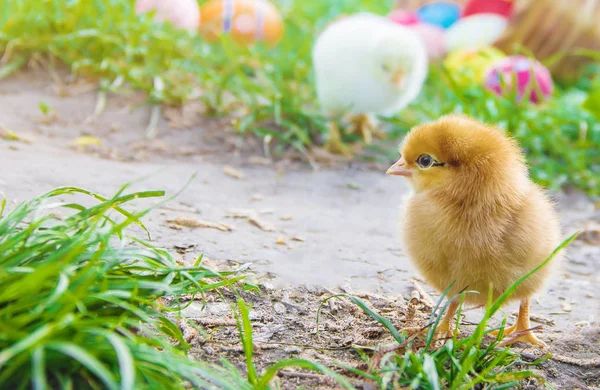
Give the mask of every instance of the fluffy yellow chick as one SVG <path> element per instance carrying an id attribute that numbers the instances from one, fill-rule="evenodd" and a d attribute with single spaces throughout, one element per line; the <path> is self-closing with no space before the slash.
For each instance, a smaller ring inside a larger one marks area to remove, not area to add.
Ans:
<path id="1" fill-rule="evenodd" d="M 493 299 L 497 298 L 514 282 L 543 262 L 560 243 L 561 237 L 558 216 L 544 191 L 530 180 L 524 157 L 517 143 L 498 129 L 462 116 L 446 116 L 434 122 L 417 126 L 409 132 L 401 148 L 401 159 L 388 169 L 387 174 L 405 176 L 415 190 L 406 201 L 402 223 L 405 244 L 410 256 L 426 280 L 439 291 L 443 291 L 454 282 L 448 296 L 454 296 L 465 289 L 476 291 L 480 294 L 466 294 L 465 301 L 469 304 L 479 305 L 487 302 L 490 285 L 493 289 Z M 530 296 L 539 290 L 550 272 L 548 264 L 521 284 L 511 298 L 520 300 L 520 310 L 516 323 L 505 330 L 505 334 L 518 333 L 501 344 L 506 346 L 522 340 L 540 346 L 546 345 L 530 330 L 529 310 Z M 450 305 L 437 331 L 444 338 L 452 335 L 452 320 L 460 302 L 455 299 Z M 559 260 L 557 256 L 549 265 L 553 265 Z"/>

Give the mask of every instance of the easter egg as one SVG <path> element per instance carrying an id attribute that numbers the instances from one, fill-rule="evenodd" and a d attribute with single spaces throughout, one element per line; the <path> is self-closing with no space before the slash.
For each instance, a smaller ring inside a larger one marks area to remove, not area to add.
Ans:
<path id="1" fill-rule="evenodd" d="M 266 0 L 210 0 L 201 6 L 202 24 L 200 30 L 207 38 L 212 40 L 216 39 L 222 34 L 230 34 L 236 41 L 247 44 L 258 41 L 264 41 L 270 44 L 275 44 L 283 37 L 284 25 L 279 11 L 270 3 Z"/>
<path id="2" fill-rule="evenodd" d="M 517 92 L 516 97 L 517 101 L 521 101 L 526 95 L 529 101 L 534 103 L 538 103 L 550 97 L 553 90 L 553 83 L 551 75 L 547 68 L 537 61 L 524 56 L 511 56 L 502 60 L 491 68 L 488 72 L 485 79 L 485 86 L 499 95 L 506 95 L 513 91 L 516 83 Z"/>
<path id="3" fill-rule="evenodd" d="M 415 13 L 410 11 L 400 9 L 396 9 L 389 14 L 388 18 L 394 22 L 403 25 L 413 25 L 419 23 L 419 19 Z"/>
<path id="4" fill-rule="evenodd" d="M 422 7 L 417 10 L 417 15 L 421 22 L 437 25 L 443 28 L 447 28 L 454 24 L 460 18 L 460 10 L 459 6 L 453 3 L 445 2 L 435 2 Z"/>
<path id="5" fill-rule="evenodd" d="M 495 14 L 487 13 L 485 14 L 477 14 L 464 17 L 459 20 L 446 31 L 446 45 L 448 50 L 451 51 L 458 49 L 475 49 L 493 44 L 503 33 L 507 29 L 508 21 L 505 17 Z"/>
<path id="6" fill-rule="evenodd" d="M 198 4 L 196 0 L 173 0 L 168 2 L 163 0 L 137 0 L 135 6 L 136 13 L 141 14 L 155 10 L 155 19 L 158 23 L 167 21 L 180 28 L 191 30 L 197 30 L 200 24 L 200 12 Z"/>
<path id="7" fill-rule="evenodd" d="M 456 50 L 448 54 L 444 61 L 444 65 L 451 74 L 453 78 L 459 85 L 476 84 L 483 84 L 487 71 L 495 64 L 507 56 L 501 51 L 492 47 L 486 47 L 475 50 L 467 49 Z"/>
<path id="8" fill-rule="evenodd" d="M 463 10 L 463 16 L 467 16 L 475 14 L 487 13 L 491 13 L 496 14 L 509 18 L 512 14 L 514 7 L 515 0 L 469 0 L 466 4 Z"/>
<path id="9" fill-rule="evenodd" d="M 441 27 L 424 23 L 420 23 L 408 26 L 419 35 L 425 46 L 430 59 L 436 59 L 442 57 L 445 53 L 445 38 L 444 31 Z"/>

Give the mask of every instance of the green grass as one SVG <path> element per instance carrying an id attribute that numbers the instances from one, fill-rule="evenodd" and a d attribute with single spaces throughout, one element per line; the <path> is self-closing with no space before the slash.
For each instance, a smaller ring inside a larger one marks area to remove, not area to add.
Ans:
<path id="1" fill-rule="evenodd" d="M 242 47 L 233 43 L 226 37 L 218 44 L 207 44 L 200 36 L 177 30 L 168 24 L 156 25 L 146 16 L 135 16 L 132 0 L 11 0 L 0 9 L 0 49 L 3 53 L 0 78 L 20 68 L 35 55 L 43 55 L 68 65 L 73 72 L 97 79 L 102 89 L 97 108 L 100 113 L 108 93 L 133 88 L 148 92 L 148 105 L 178 104 L 197 98 L 206 104 L 207 115 L 232 117 L 235 128 L 241 133 L 251 133 L 266 139 L 277 154 L 290 146 L 302 151 L 321 141 L 328 130 L 316 102 L 311 65 L 311 50 L 315 37 L 327 23 L 341 14 L 364 10 L 384 14 L 391 8 L 393 1 L 341 0 L 333 2 L 286 0 L 276 1 L 285 19 L 286 32 L 283 40 L 275 49 L 259 45 Z M 499 123 L 519 140 L 527 152 L 533 179 L 556 190 L 563 185 L 574 185 L 593 195 L 600 195 L 600 180 L 592 172 L 600 170 L 600 135 L 599 112 L 600 80 L 595 69 L 574 85 L 558 87 L 552 99 L 543 105 L 515 104 L 511 100 L 497 97 L 478 86 L 457 87 L 442 72 L 434 66 L 424 91 L 416 103 L 391 121 L 392 133 L 399 136 L 416 124 L 452 112 L 464 112 L 484 120 Z"/>
<path id="2" fill-rule="evenodd" d="M 225 371 L 188 359 L 185 352 L 187 347 L 180 330 L 168 314 L 183 307 L 178 298 L 184 294 L 202 293 L 234 284 L 243 277 L 229 273 L 215 273 L 198 262 L 192 267 L 179 266 L 169 253 L 135 237 L 126 235 L 125 229 L 132 224 L 142 225 L 138 218 L 146 212 L 132 213 L 123 209 L 123 205 L 135 199 L 150 198 L 164 195 L 159 191 L 125 194 L 121 191 L 110 199 L 76 188 L 60 188 L 21 204 L 0 219 L 0 379 L 0 388 L 14 389 L 81 388 L 133 389 L 182 388 L 185 380 L 198 386 L 227 383 Z M 76 194 L 92 198 L 97 203 L 89 207 L 57 200 Z M 160 304 L 158 298 L 171 295 L 175 298 L 170 305 Z"/>

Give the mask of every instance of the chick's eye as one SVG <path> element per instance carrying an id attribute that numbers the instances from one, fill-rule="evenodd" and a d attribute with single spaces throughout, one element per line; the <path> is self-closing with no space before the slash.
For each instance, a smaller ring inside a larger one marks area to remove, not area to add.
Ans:
<path id="1" fill-rule="evenodd" d="M 434 164 L 435 160 L 430 156 L 426 154 L 422 154 L 424 155 L 419 156 L 416 162 L 421 168 L 425 169 L 429 168 Z"/>

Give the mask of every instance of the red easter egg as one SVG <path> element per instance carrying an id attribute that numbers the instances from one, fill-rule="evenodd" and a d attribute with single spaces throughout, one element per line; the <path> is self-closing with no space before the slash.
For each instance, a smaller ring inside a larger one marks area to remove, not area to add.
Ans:
<path id="1" fill-rule="evenodd" d="M 488 13 L 492 13 L 501 15 L 507 18 L 510 17 L 513 11 L 515 0 L 471 0 L 465 5 L 462 16 L 466 16 L 475 14 Z"/>

